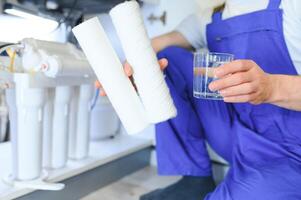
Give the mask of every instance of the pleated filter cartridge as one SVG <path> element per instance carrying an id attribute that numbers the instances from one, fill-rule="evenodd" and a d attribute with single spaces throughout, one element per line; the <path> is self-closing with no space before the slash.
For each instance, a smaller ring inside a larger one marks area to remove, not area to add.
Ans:
<path id="1" fill-rule="evenodd" d="M 177 112 L 172 99 L 162 71 L 160 69 L 156 55 L 151 45 L 151 41 L 147 35 L 139 5 L 136 1 L 127 1 L 116 6 L 110 12 L 111 17 L 124 51 L 127 60 L 132 67 L 134 72 L 134 80 L 137 87 L 138 93 L 136 91 L 130 80 L 124 72 L 123 67 L 110 43 L 106 34 L 98 18 L 93 18 L 75 27 L 73 32 L 96 75 L 101 83 L 126 130 L 131 134 L 138 133 L 152 123 L 158 123 L 167 120 L 176 116 Z"/>

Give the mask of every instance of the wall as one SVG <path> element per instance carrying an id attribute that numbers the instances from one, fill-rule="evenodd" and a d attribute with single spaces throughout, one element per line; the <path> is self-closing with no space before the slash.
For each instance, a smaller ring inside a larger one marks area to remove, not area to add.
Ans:
<path id="1" fill-rule="evenodd" d="M 159 4 L 149 4 L 145 3 L 142 9 L 143 9 L 143 13 L 145 21 L 146 26 L 147 26 L 150 37 L 152 37 L 171 31 L 185 18 L 189 15 L 198 12 L 198 4 L 193 0 L 161 0 Z M 162 25 L 164 24 L 162 22 L 157 20 L 152 22 L 149 18 L 153 15 L 153 16 L 158 17 L 162 16 L 165 11 L 166 13 L 166 25 Z M 179 9 L 181 9 L 180 13 Z M 189 1 L 190 3 L 187 2 Z"/>
<path id="2" fill-rule="evenodd" d="M 172 0 L 174 1 L 168 0 L 157 0 L 152 2 L 158 2 L 156 3 L 145 3 L 143 7 L 143 12 L 145 20 L 146 26 L 147 26 L 150 37 L 152 37 L 171 31 L 184 19 L 191 14 L 196 13 L 202 12 L 204 10 L 215 7 L 223 3 L 225 0 Z M 167 13 L 166 18 L 166 25 L 164 25 L 159 21 L 151 22 L 149 19 L 151 15 L 156 16 L 154 17 L 159 17 L 163 15 L 164 11 Z M 149 2 L 149 0 L 145 0 L 145 2 Z"/>
<path id="3" fill-rule="evenodd" d="M 225 0 L 195 0 L 195 1 L 198 5 L 200 10 L 203 10 L 215 7 L 222 4 Z"/>

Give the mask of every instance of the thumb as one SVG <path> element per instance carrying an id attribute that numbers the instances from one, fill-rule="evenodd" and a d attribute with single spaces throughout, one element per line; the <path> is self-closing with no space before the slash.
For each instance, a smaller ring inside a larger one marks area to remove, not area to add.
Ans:
<path id="1" fill-rule="evenodd" d="M 162 59 L 161 60 L 160 58 L 159 63 L 161 70 L 164 70 L 168 65 L 168 60 L 165 58 Z"/>
<path id="2" fill-rule="evenodd" d="M 127 76 L 129 77 L 133 75 L 133 70 L 131 66 L 128 62 L 125 62 L 124 66 L 124 70 Z"/>

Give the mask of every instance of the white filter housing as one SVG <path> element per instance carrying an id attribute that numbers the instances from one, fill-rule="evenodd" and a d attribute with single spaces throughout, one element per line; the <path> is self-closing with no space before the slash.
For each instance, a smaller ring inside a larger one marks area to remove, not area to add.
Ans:
<path id="1" fill-rule="evenodd" d="M 8 115 L 8 111 L 6 103 L 5 98 L 4 90 L 0 89 L 0 143 L 4 141 L 6 136 L 7 129 Z"/>
<path id="2" fill-rule="evenodd" d="M 52 157 L 51 152 L 52 154 L 52 138 L 53 130 L 52 132 L 53 120 L 54 102 L 55 90 L 54 88 L 50 88 L 48 89 L 44 89 L 48 91 L 46 91 L 46 101 L 44 107 L 44 112 L 43 117 L 44 115 L 43 122 L 43 167 L 47 168 L 47 169 L 51 168 Z"/>
<path id="3" fill-rule="evenodd" d="M 76 139 L 77 139 L 76 135 L 77 117 L 78 108 L 79 94 L 79 86 L 75 86 L 72 88 L 73 92 L 70 104 L 69 115 L 69 128 L 68 133 L 69 131 L 68 140 L 68 157 L 72 159 L 75 159 L 76 157 Z"/>
<path id="4" fill-rule="evenodd" d="M 83 53 L 73 45 L 68 43 L 61 43 L 44 41 L 28 38 L 21 41 L 21 42 L 24 47 L 22 58 L 22 64 L 25 70 L 31 72 L 44 72 L 45 75 L 49 77 L 66 76 L 84 76 L 88 77 L 94 75 L 93 71 L 89 65 Z"/>
<path id="5" fill-rule="evenodd" d="M 90 122 L 90 104 L 93 94 L 93 85 L 82 85 L 74 90 L 76 91 L 73 97 L 71 107 L 69 139 L 69 157 L 73 159 L 82 159 L 88 156 L 89 148 L 89 132 L 90 126 L 89 128 Z"/>
<path id="6" fill-rule="evenodd" d="M 16 90 L 16 94 L 11 90 L 7 90 L 8 98 L 7 97 L 9 107 L 12 108 L 11 113 L 12 120 L 16 120 L 17 124 L 17 129 L 15 128 L 12 129 L 12 135 L 13 161 L 13 175 L 15 179 L 23 181 L 36 179 L 41 175 L 42 169 L 42 130 L 43 105 L 45 101 L 45 93 L 44 89 L 32 89 L 17 87 Z M 16 95 L 22 97 L 22 98 L 15 99 L 16 104 L 15 104 L 18 111 L 17 113 L 17 117 L 15 117 L 14 104 L 13 96 Z M 13 128 L 16 125 L 12 124 Z"/>
<path id="7" fill-rule="evenodd" d="M 90 121 L 91 107 L 90 103 L 93 96 L 93 86 L 89 85 L 81 85 L 80 88 L 78 106 L 77 118 L 76 139 L 76 147 L 77 145 L 76 152 L 76 159 L 80 159 L 84 158 L 88 155 L 89 149 L 89 135 L 90 129 L 89 131 L 90 125 Z"/>
<path id="8" fill-rule="evenodd" d="M 16 90 L 14 89 L 6 89 L 5 91 L 6 101 L 8 106 L 9 112 L 10 133 L 10 137 L 12 144 L 12 173 L 15 179 L 17 176 L 18 172 L 17 159 L 18 161 L 17 150 L 17 138 L 18 134 L 17 123 L 17 115 L 16 96 Z"/>
<path id="9" fill-rule="evenodd" d="M 60 86 L 55 88 L 54 111 L 53 115 L 52 138 L 52 145 L 51 149 L 52 151 L 51 156 L 52 154 L 52 160 L 51 167 L 55 169 L 65 167 L 68 157 L 68 139 L 69 117 L 69 102 L 71 101 L 72 89 L 71 87 L 65 86 Z"/>

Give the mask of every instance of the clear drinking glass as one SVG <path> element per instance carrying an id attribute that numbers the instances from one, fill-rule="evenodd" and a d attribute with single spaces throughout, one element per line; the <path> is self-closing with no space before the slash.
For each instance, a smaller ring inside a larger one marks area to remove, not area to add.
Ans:
<path id="1" fill-rule="evenodd" d="M 213 92 L 208 87 L 210 83 L 218 79 L 216 78 L 215 78 L 213 73 L 213 69 L 218 67 L 226 63 L 233 61 L 235 55 L 223 53 L 203 52 L 197 52 L 195 53 L 194 54 L 194 68 L 193 89 L 193 94 L 195 98 L 209 99 L 214 100 L 222 100 L 223 98 L 219 93 L 218 91 Z"/>

